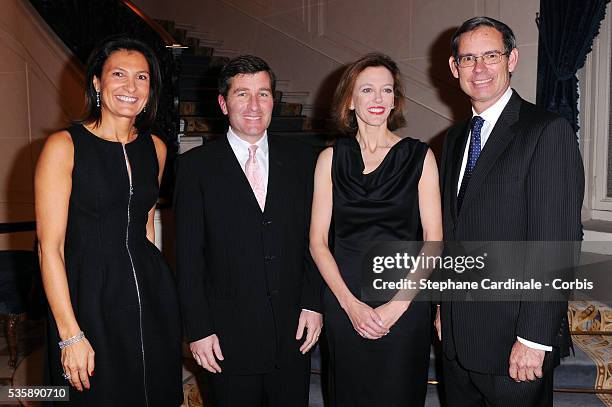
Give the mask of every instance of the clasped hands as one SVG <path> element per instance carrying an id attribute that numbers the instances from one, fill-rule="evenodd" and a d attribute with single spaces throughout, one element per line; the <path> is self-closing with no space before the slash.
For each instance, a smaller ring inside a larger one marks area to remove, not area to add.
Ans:
<path id="1" fill-rule="evenodd" d="M 223 361 L 224 357 L 222 353 L 219 338 L 215 333 L 202 339 L 190 343 L 189 347 L 196 362 L 207 370 L 212 373 L 221 373 L 222 369 L 217 361 Z M 302 354 L 306 354 L 316 343 L 321 333 L 323 322 L 321 314 L 316 312 L 302 310 L 298 321 L 298 325 L 295 337 L 296 340 L 301 340 L 304 336 L 304 330 L 306 330 L 306 338 L 299 349 Z"/>
<path id="2" fill-rule="evenodd" d="M 356 332 L 364 338 L 372 340 L 378 339 L 389 333 L 390 329 L 407 309 L 410 303 L 409 301 L 390 301 L 374 309 L 366 304 L 354 298 L 344 308 Z"/>

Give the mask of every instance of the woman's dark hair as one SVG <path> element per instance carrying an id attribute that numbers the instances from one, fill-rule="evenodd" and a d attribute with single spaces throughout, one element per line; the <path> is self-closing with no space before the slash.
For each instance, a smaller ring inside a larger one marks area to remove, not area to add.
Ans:
<path id="1" fill-rule="evenodd" d="M 359 74 L 369 67 L 384 67 L 393 75 L 394 108 L 387 120 L 387 126 L 390 130 L 394 130 L 405 125 L 405 120 L 403 114 L 405 103 L 405 92 L 402 84 L 401 73 L 396 63 L 388 56 L 381 53 L 369 53 L 347 67 L 342 76 L 334 95 L 334 99 L 332 109 L 332 114 L 337 127 L 341 131 L 347 133 L 354 133 L 357 129 L 357 121 L 355 112 L 350 107 L 356 80 Z"/>
<path id="2" fill-rule="evenodd" d="M 259 72 L 266 72 L 269 74 L 271 90 L 273 94 L 275 91 L 276 81 L 276 77 L 274 73 L 267 63 L 261 58 L 251 55 L 240 55 L 230 60 L 222 69 L 218 77 L 218 93 L 227 99 L 228 92 L 231 86 L 231 79 L 237 75 L 244 74 L 255 74 Z"/>
<path id="3" fill-rule="evenodd" d="M 101 108 L 97 106 L 96 94 L 96 90 L 93 84 L 93 79 L 95 75 L 100 81 L 104 65 L 111 54 L 119 50 L 130 51 L 135 51 L 141 53 L 147 61 L 149 69 L 149 80 L 150 86 L 148 99 L 146 103 L 146 108 L 137 116 L 135 125 L 139 133 L 145 133 L 149 131 L 154 123 L 158 107 L 158 102 L 162 86 L 160 70 L 158 60 L 151 48 L 142 41 L 122 35 L 115 35 L 107 38 L 100 43 L 91 53 L 88 59 L 86 67 L 85 83 L 86 89 L 86 103 L 84 117 L 78 121 L 81 123 L 93 123 L 98 126 L 101 120 Z"/>

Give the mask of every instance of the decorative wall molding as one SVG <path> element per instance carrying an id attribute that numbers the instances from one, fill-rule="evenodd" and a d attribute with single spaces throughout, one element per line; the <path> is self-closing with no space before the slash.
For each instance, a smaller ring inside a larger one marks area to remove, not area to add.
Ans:
<path id="1" fill-rule="evenodd" d="M 331 0 L 302 0 L 305 24 L 296 24 L 295 19 L 282 12 L 266 13 L 265 7 L 255 7 L 254 1 L 244 0 L 221 0 L 221 2 L 250 18 L 259 22 L 334 62 L 341 65 L 352 61 L 365 53 L 378 51 L 370 46 L 330 27 L 330 23 L 328 19 Z M 402 71 L 407 91 L 407 98 L 438 116 L 449 121 L 453 121 L 453 114 L 449 106 L 440 100 L 439 91 L 431 85 L 431 80 L 428 75 L 405 61 L 399 60 L 398 63 Z M 448 87 L 449 94 L 454 98 L 463 96 L 457 85 Z M 484 5 L 484 0 L 474 0 L 475 4 L 480 3 Z M 317 28 L 316 33 L 311 29 L 314 24 Z M 406 2 L 408 8 L 413 0 Z M 316 19 L 316 24 L 309 19 Z"/>
<path id="2" fill-rule="evenodd" d="M 30 24 L 21 24 L 23 38 L 17 37 L 11 27 L 7 26 L 6 22 L 0 19 L 0 40 L 16 54 L 20 56 L 26 64 L 28 74 L 34 74 L 51 85 L 58 96 L 62 93 L 61 74 L 63 70 L 68 69 L 69 75 L 81 83 L 85 80 L 82 68 L 77 62 L 73 54 L 57 37 L 48 27 L 29 3 L 25 1 L 13 1 L 14 11 L 20 14 L 12 17 L 16 21 L 26 20 Z M 76 112 L 74 106 L 60 105 L 64 113 L 68 117 Z M 63 101 L 63 98 L 58 97 L 57 101 Z M 27 32 L 28 28 L 34 32 Z"/>
<path id="3" fill-rule="evenodd" d="M 158 0 L 134 0 L 158 17 L 171 18 L 197 26 L 201 30 L 210 31 L 229 49 L 259 54 L 270 60 L 281 78 L 291 80 L 291 89 L 310 91 L 307 104 L 328 104 L 331 83 L 341 66 L 368 52 L 382 51 L 392 56 L 399 64 L 404 76 L 409 108 L 406 115 L 408 122 L 406 134 L 425 134 L 424 138 L 440 136 L 446 127 L 469 112 L 469 105 L 448 69 L 448 42 L 453 29 L 463 20 L 476 15 L 490 15 L 508 23 L 516 32 L 521 44 L 537 44 L 537 29 L 533 20 L 539 6 L 539 0 L 518 0 L 510 3 L 499 0 L 387 0 L 377 3 L 361 0 L 182 0 L 179 5 L 164 5 Z M 535 95 L 536 45 L 522 49 L 523 55 L 519 70 L 513 79 L 513 85 L 527 100 L 533 100 Z M 240 32 L 228 28 L 240 23 Z"/>
<path id="4" fill-rule="evenodd" d="M 19 115 L 11 121 L 0 123 L 0 132 L 3 149 L 3 165 L 0 180 L 5 181 L 0 187 L 0 222 L 24 222 L 34 220 L 33 188 L 33 176 L 36 161 L 41 149 L 45 136 L 66 124 L 65 120 L 81 112 L 83 98 L 83 77 L 82 68 L 71 53 L 48 27 L 27 0 L 2 0 L 2 13 L 0 17 L 0 58 L 13 61 L 16 68 L 12 73 L 12 64 L 0 73 L 3 85 L 17 96 L 17 103 L 12 93 L 0 95 L 0 103 L 6 113 Z M 31 249 L 31 232 L 21 232 L 26 237 L 2 236 L 0 240 L 0 249 L 12 249 L 20 247 L 27 242 Z"/>

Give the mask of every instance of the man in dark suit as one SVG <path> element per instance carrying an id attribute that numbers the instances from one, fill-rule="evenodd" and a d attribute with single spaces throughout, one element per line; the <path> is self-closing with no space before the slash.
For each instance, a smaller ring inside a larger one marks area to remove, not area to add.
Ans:
<path id="1" fill-rule="evenodd" d="M 229 120 L 228 136 L 210 142 L 185 154 L 180 160 L 176 186 L 175 205 L 177 232 L 177 280 L 186 337 L 195 361 L 213 374 L 211 378 L 213 407 L 308 406 L 310 358 L 309 351 L 316 342 L 323 325 L 319 310 L 322 281 L 308 252 L 308 235 L 313 182 L 314 155 L 298 143 L 266 134 L 272 113 L 275 85 L 275 75 L 263 59 L 246 55 L 234 58 L 220 72 L 218 103 Z"/>
<path id="2" fill-rule="evenodd" d="M 510 76 L 519 61 L 513 31 L 503 23 L 487 17 L 476 17 L 465 22 L 454 34 L 451 45 L 452 55 L 449 60 L 451 72 L 471 101 L 473 114 L 471 119 L 453 126 L 448 132 L 444 144 L 441 163 L 441 189 L 443 197 L 444 239 L 450 241 L 581 241 L 582 231 L 580 215 L 584 188 L 584 175 L 576 135 L 568 122 L 525 101 L 510 86 Z M 448 406 L 552 406 L 552 388 L 553 368 L 558 364 L 568 332 L 564 319 L 567 311 L 567 302 L 479 302 L 442 302 L 436 326 L 441 321 L 441 335 L 444 353 L 444 379 Z M 535 272 L 546 263 L 536 256 L 524 264 Z"/>

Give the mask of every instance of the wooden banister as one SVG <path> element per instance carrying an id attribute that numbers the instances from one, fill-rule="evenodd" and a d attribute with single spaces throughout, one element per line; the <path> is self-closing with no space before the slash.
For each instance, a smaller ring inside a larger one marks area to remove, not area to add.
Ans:
<path id="1" fill-rule="evenodd" d="M 139 8 L 135 4 L 128 0 L 121 0 L 122 3 L 131 10 L 135 14 L 139 16 L 147 25 L 157 33 L 168 48 L 187 48 L 187 47 L 179 43 L 173 38 L 171 34 L 166 31 L 161 25 L 147 15 Z"/>

